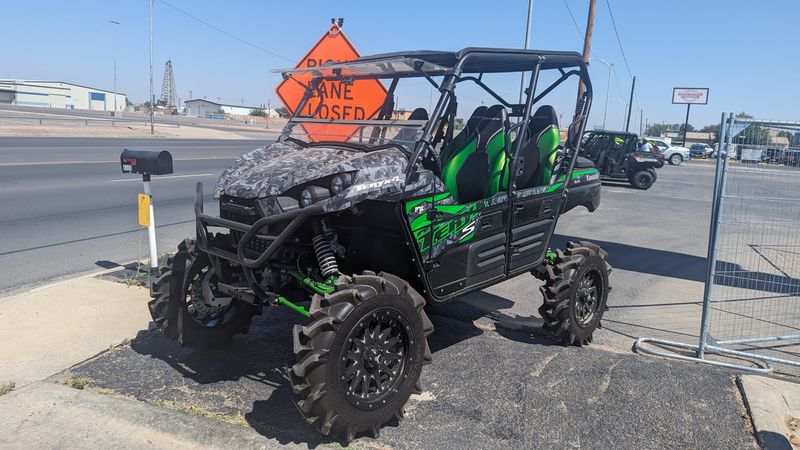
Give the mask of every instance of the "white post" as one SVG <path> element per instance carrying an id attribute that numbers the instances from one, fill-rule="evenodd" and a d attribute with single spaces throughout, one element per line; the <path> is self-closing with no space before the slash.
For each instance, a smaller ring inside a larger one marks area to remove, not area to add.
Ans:
<path id="1" fill-rule="evenodd" d="M 158 266 L 158 257 L 156 241 L 154 205 L 149 175 L 143 175 L 144 193 L 150 197 L 149 214 L 148 236 L 150 256 L 150 265 L 153 270 L 154 275 Z"/>

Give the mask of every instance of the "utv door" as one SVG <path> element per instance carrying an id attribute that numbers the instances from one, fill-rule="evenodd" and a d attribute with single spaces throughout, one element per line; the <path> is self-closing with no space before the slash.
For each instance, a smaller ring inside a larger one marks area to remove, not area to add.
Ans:
<path id="1" fill-rule="evenodd" d="M 555 228 L 557 212 L 561 206 L 563 188 L 559 187 L 561 183 L 557 183 L 552 186 L 535 187 L 514 192 L 511 210 L 511 221 L 509 245 L 509 274 L 514 275 L 529 270 L 542 261 Z"/>
<path id="2" fill-rule="evenodd" d="M 428 251 L 423 253 L 424 265 L 429 283 L 435 297 L 446 297 L 476 285 L 492 280 L 502 279 L 506 272 L 506 262 L 508 214 L 508 194 L 503 191 L 489 198 L 463 204 L 455 204 L 449 195 L 435 201 L 427 213 L 427 217 L 430 221 L 430 231 Z"/>

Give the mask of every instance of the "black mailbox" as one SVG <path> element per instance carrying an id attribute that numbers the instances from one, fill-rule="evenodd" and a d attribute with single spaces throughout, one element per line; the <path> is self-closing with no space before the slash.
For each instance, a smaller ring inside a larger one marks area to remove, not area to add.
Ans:
<path id="1" fill-rule="evenodd" d="M 121 167 L 123 173 L 127 173 L 147 175 L 163 175 L 173 173 L 172 155 L 167 151 L 149 151 L 124 149 L 120 157 Z"/>

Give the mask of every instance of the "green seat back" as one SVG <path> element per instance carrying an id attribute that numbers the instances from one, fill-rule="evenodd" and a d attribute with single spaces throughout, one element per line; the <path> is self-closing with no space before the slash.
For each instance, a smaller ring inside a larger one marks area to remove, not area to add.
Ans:
<path id="1" fill-rule="evenodd" d="M 494 195 L 502 189 L 507 189 L 508 173 L 507 135 L 509 126 L 506 112 L 502 105 L 496 105 L 486 110 L 485 115 L 473 130 L 464 137 L 456 136 L 459 140 L 458 147 L 447 146 L 446 158 L 442 157 L 442 178 L 449 191 L 460 204 Z"/>
<path id="2" fill-rule="evenodd" d="M 537 148 L 541 157 L 540 171 L 537 183 L 538 186 L 547 185 L 550 183 L 553 173 L 553 169 L 555 165 L 558 149 L 560 145 L 560 132 L 557 125 L 551 125 L 539 135 L 537 142 Z"/>
<path id="3" fill-rule="evenodd" d="M 478 127 L 485 116 L 488 107 L 484 106 L 480 106 L 475 110 L 467 121 L 464 127 L 440 153 L 440 161 L 443 168 L 453 155 L 454 152 L 464 147 L 468 141 L 477 135 Z"/>
<path id="4" fill-rule="evenodd" d="M 539 107 L 528 123 L 528 129 L 525 140 L 521 146 L 517 169 L 516 183 L 517 189 L 524 189 L 532 187 L 547 185 L 550 183 L 560 142 L 560 135 L 557 118 L 555 111 L 549 104 Z"/>

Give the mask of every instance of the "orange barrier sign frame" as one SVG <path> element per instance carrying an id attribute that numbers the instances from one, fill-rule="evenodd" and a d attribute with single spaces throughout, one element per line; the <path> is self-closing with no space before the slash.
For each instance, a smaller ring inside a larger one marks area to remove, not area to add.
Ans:
<path id="1" fill-rule="evenodd" d="M 354 80 L 350 85 L 339 81 L 324 81 L 319 84 L 319 90 L 306 104 L 303 111 L 307 116 L 316 111 L 315 118 L 339 120 L 368 120 L 378 115 L 388 93 L 384 85 L 378 79 L 370 80 Z M 331 61 L 342 62 L 354 60 L 360 56 L 357 50 L 338 25 L 333 24 L 299 62 L 294 68 L 315 67 Z M 280 100 L 290 114 L 294 114 L 305 92 L 305 86 L 311 81 L 311 74 L 294 74 L 279 84 L 275 91 Z M 356 125 L 301 124 L 311 141 L 346 141 L 360 127 Z"/>

